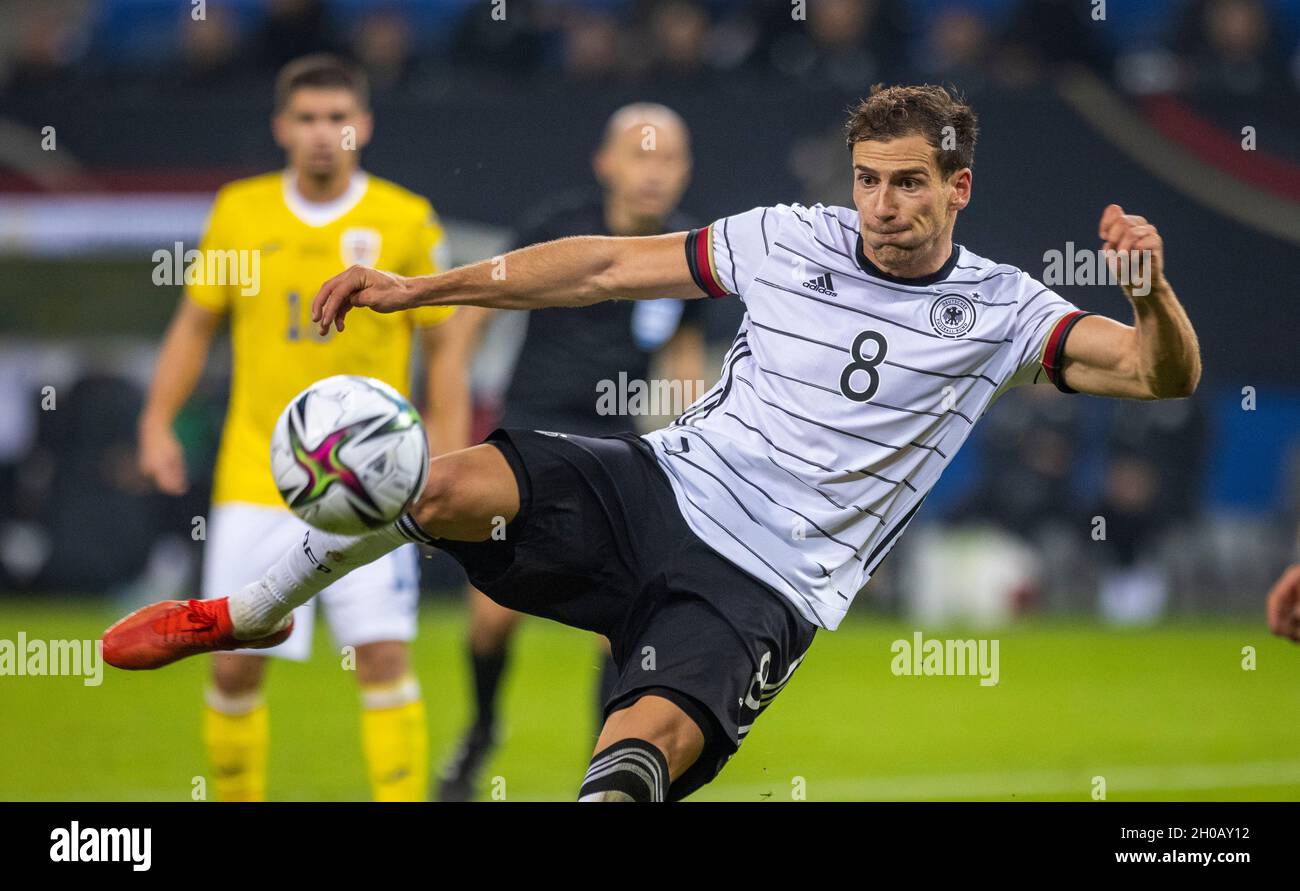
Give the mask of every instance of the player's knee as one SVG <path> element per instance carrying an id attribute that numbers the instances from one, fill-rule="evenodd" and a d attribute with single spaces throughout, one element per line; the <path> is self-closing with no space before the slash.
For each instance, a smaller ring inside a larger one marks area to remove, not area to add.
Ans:
<path id="1" fill-rule="evenodd" d="M 356 666 L 358 683 L 365 685 L 388 684 L 402 679 L 410 672 L 410 667 L 407 644 L 400 641 L 381 641 L 373 643 L 361 645 L 356 648 L 357 661 Z"/>
<path id="2" fill-rule="evenodd" d="M 431 461 L 427 480 L 421 497 L 412 507 L 410 513 L 421 528 L 432 537 L 462 541 L 482 541 L 492 536 L 517 513 L 519 499 L 514 477 L 496 449 L 485 445 L 440 456 Z"/>
<path id="3" fill-rule="evenodd" d="M 411 509 L 411 514 L 423 529 L 436 536 L 439 530 L 456 519 L 459 508 L 458 479 L 451 462 L 443 456 L 431 461 L 424 489 L 420 497 Z"/>
<path id="4" fill-rule="evenodd" d="M 264 673 L 264 657 L 225 653 L 214 654 L 212 681 L 214 688 L 224 696 L 233 697 L 242 696 L 257 692 L 261 686 Z"/>

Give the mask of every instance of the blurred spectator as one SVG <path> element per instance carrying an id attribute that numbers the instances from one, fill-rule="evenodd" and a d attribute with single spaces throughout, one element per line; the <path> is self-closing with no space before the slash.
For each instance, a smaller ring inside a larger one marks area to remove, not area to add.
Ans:
<path id="1" fill-rule="evenodd" d="M 438 59 L 482 73 L 516 74 L 548 70 L 585 82 L 613 79 L 698 79 L 718 70 L 748 69 L 799 81 L 799 85 L 859 93 L 875 80 L 906 80 L 911 72 L 978 90 L 989 77 L 1014 85 L 1036 82 L 1061 66 L 1078 65 L 1107 74 L 1114 61 L 1106 40 L 1121 23 L 1093 19 L 1095 4 L 1073 0 L 1022 0 L 1003 14 L 1003 3 L 984 0 L 751 0 L 510 0 L 507 6 L 459 0 L 445 14 L 457 20 Z M 153 87 L 160 67 L 179 59 L 184 75 L 167 86 L 216 83 L 239 73 L 242 61 L 266 77 L 288 60 L 313 51 L 350 49 L 362 59 L 378 91 L 401 87 L 434 62 L 423 51 L 431 36 L 420 31 L 434 18 L 430 2 L 395 0 L 281 0 L 207 4 L 207 21 L 175 31 L 170 17 L 189 5 L 81 0 L 50 0 L 22 5 L 0 1 L 0 81 L 7 70 L 12 91 L 97 84 L 105 71 L 118 78 L 102 86 Z M 1172 49 L 1139 39 L 1126 44 L 1116 72 L 1121 83 L 1137 93 L 1159 92 L 1182 82 L 1189 87 L 1251 96 L 1300 78 L 1300 53 L 1277 25 L 1278 5 L 1262 0 L 1195 0 L 1166 4 Z M 360 18 L 345 36 L 337 32 L 330 12 L 343 9 Z M 1143 33 L 1159 32 L 1159 13 L 1145 15 Z M 1287 75 L 1288 53 L 1294 54 L 1294 71 Z M 923 35 L 916 24 L 929 19 Z"/>
<path id="2" fill-rule="evenodd" d="M 11 554 L 22 552 L 9 543 L 20 535 L 18 523 L 31 511 L 19 501 L 23 490 L 20 469 L 30 453 L 37 429 L 37 407 L 41 396 L 31 377 L 33 358 L 28 351 L 15 344 L 9 344 L 0 355 L 0 415 L 5 422 L 0 428 L 0 583 L 10 576 L 22 577 L 22 561 L 19 555 L 18 565 L 11 567 Z"/>
<path id="3" fill-rule="evenodd" d="M 1063 596 L 1070 581 L 1068 567 L 1072 543 L 1082 544 L 1081 503 L 1073 491 L 1080 427 L 1081 401 L 1065 397 L 1048 385 L 1017 387 L 998 398 L 995 407 L 984 416 L 977 434 L 981 460 L 975 488 L 949 512 L 947 524 L 928 529 L 914 541 L 908 560 L 906 591 L 909 611 L 924 622 L 968 621 L 985 626 L 1002 624 L 1014 616 L 1041 605 L 1044 593 Z"/>
<path id="4" fill-rule="evenodd" d="M 7 88 L 15 92 L 45 90 L 66 86 L 75 76 L 75 67 L 87 50 L 90 30 L 89 5 L 81 0 L 56 1 L 43 4 L 15 5 L 3 11 L 5 28 L 12 27 L 11 38 L 4 41 L 11 56 Z"/>
<path id="5" fill-rule="evenodd" d="M 986 83 L 991 40 L 990 25 L 983 11 L 973 7 L 954 5 L 940 10 L 933 18 L 920 48 L 916 68 L 928 79 L 959 84 L 963 90 L 977 90 Z"/>
<path id="6" fill-rule="evenodd" d="M 1102 42 L 1100 32 L 1106 23 L 1092 20 L 1093 4 L 1076 2 L 1072 0 L 1021 0 L 1011 15 L 997 56 L 998 62 L 996 72 L 1001 81 L 1012 84 L 1027 84 L 1044 78 L 1062 67 L 1081 66 L 1107 76 L 1111 66 L 1110 57 Z"/>
<path id="7" fill-rule="evenodd" d="M 648 16 L 648 25 L 651 71 L 652 75 L 682 78 L 698 76 L 705 71 L 711 22 L 709 15 L 701 6 L 689 0 L 665 0 L 654 5 Z"/>
<path id="8" fill-rule="evenodd" d="M 193 20 L 187 10 L 179 20 L 182 74 L 185 85 L 202 86 L 225 82 L 246 72 L 246 66 L 241 56 L 239 43 L 240 35 L 230 9 L 214 6 L 208 9 L 204 20 Z"/>
<path id="9" fill-rule="evenodd" d="M 783 14 L 770 16 L 768 22 L 777 32 L 768 45 L 765 62 L 778 73 L 810 83 L 850 91 L 860 91 L 875 80 L 897 78 L 903 66 L 907 36 L 904 28 L 907 18 L 904 7 L 889 0 L 820 0 L 806 5 L 807 22 L 791 19 L 791 6 L 778 7 Z"/>
<path id="10" fill-rule="evenodd" d="M 540 19 L 536 4 L 530 0 L 509 0 L 508 13 L 504 18 L 493 18 L 491 4 L 474 3 L 468 6 L 453 34 L 450 48 L 451 60 L 457 64 L 488 72 L 523 73 L 535 71 L 543 64 L 546 24 Z"/>
<path id="11" fill-rule="evenodd" d="M 993 524 L 1024 538 L 1033 540 L 1041 529 L 1054 525 L 1072 524 L 1077 520 L 1080 505 L 1073 495 L 1071 477 L 1076 465 L 1075 445 L 1079 437 L 1079 401 L 1063 397 L 1050 385 L 1016 388 L 999 397 L 995 408 L 984 417 L 980 433 L 984 461 L 977 488 L 954 510 L 952 519 L 957 522 L 983 522 Z"/>
<path id="12" fill-rule="evenodd" d="M 800 183 L 798 201 L 808 205 L 822 203 L 830 205 L 853 206 L 853 176 L 848 161 L 850 150 L 846 147 L 842 125 L 837 125 L 823 132 L 798 139 L 791 148 L 789 160 L 790 171 Z"/>
<path id="13" fill-rule="evenodd" d="M 413 66 L 413 37 L 410 25 L 405 16 L 395 8 L 381 8 L 366 15 L 356 28 L 353 44 L 353 55 L 366 71 L 371 88 L 377 94 L 403 86 L 411 74 Z"/>
<path id="14" fill-rule="evenodd" d="M 142 399 L 139 387 L 119 377 L 93 375 L 77 381 L 68 391 L 58 393 L 58 409 L 40 412 L 36 447 L 20 473 L 35 524 L 24 526 L 25 536 L 8 539 L 5 563 L 13 576 L 17 565 L 39 590 L 102 592 L 132 580 L 145 570 L 161 516 L 156 503 L 135 468 L 135 415 Z M 9 583 L 20 583 L 22 578 L 11 578 Z"/>
<path id="15" fill-rule="evenodd" d="M 1167 565 L 1161 559 L 1161 545 L 1169 532 L 1196 519 L 1199 509 L 1206 425 L 1197 401 L 1188 399 L 1149 403 L 1122 401 L 1116 403 L 1110 431 L 1110 445 L 1101 499 L 1092 514 L 1105 520 L 1105 537 L 1097 543 L 1103 555 L 1099 594 L 1102 617 L 1120 624 L 1149 623 L 1164 616 L 1170 587 Z"/>
<path id="16" fill-rule="evenodd" d="M 624 29 L 617 17 L 609 12 L 593 9 L 574 9 L 564 18 L 562 41 L 562 66 L 566 75 L 576 80 L 590 82 L 621 75 L 625 69 L 626 54 L 628 50 Z"/>
<path id="17" fill-rule="evenodd" d="M 1281 87 L 1285 83 L 1286 61 L 1270 11 L 1261 0 L 1196 0 L 1186 10 L 1177 40 L 1177 48 L 1183 61 L 1185 86 L 1193 90 L 1245 95 L 1258 94 Z"/>
<path id="18" fill-rule="evenodd" d="M 735 8 L 724 12 L 711 30 L 707 52 L 710 66 L 720 70 L 733 70 L 745 65 L 754 54 L 760 40 L 760 28 L 751 4 L 740 4 Z"/>
<path id="19" fill-rule="evenodd" d="M 268 0 L 265 17 L 257 38 L 257 54 L 261 65 L 266 71 L 276 72 L 288 61 L 310 53 L 337 49 L 329 23 L 326 6 L 323 0 Z"/>

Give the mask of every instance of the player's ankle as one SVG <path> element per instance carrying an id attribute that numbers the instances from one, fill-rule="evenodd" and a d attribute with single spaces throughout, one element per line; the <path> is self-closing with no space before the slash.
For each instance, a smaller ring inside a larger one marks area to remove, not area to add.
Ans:
<path id="1" fill-rule="evenodd" d="M 233 636 L 240 640 L 254 640 L 265 637 L 283 630 L 291 622 L 291 616 L 287 615 L 270 622 L 237 624 L 232 620 L 232 626 Z"/>
<path id="2" fill-rule="evenodd" d="M 291 608 L 278 599 L 265 580 L 260 580 L 241 589 L 228 597 L 228 606 L 232 630 L 235 637 L 242 640 L 251 640 L 267 636 L 285 628 L 291 619 Z"/>

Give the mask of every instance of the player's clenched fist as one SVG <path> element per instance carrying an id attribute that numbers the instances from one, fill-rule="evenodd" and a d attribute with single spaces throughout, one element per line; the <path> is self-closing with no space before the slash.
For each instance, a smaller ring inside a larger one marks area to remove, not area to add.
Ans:
<path id="1" fill-rule="evenodd" d="M 378 312 L 394 312 L 414 306 L 414 295 L 405 277 L 367 267 L 354 265 L 324 283 L 312 302 L 312 320 L 320 325 L 320 334 L 327 333 L 332 323 L 340 332 L 344 330 L 344 318 L 349 309 L 355 306 L 370 308 Z"/>
<path id="2" fill-rule="evenodd" d="M 1300 563 L 1290 567 L 1280 578 L 1268 595 L 1267 608 L 1270 632 L 1300 643 Z"/>
<path id="3" fill-rule="evenodd" d="M 1163 283 L 1163 241 L 1157 229 L 1142 216 L 1125 213 L 1122 207 L 1116 204 L 1110 204 L 1104 209 L 1099 226 L 1099 236 L 1103 241 L 1102 249 L 1126 255 L 1129 273 L 1127 280 L 1121 280 L 1122 287 L 1130 299 L 1148 294 Z"/>

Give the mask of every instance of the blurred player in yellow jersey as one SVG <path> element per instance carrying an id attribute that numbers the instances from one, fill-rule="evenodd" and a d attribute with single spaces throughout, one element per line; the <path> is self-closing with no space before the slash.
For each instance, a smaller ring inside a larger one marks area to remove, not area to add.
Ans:
<path id="1" fill-rule="evenodd" d="M 203 597 L 221 597 L 256 579 L 287 549 L 302 540 L 306 527 L 285 508 L 272 478 L 269 453 L 273 425 L 290 398 L 314 381 L 337 373 L 372 375 L 409 394 L 413 341 L 419 337 L 425 367 L 426 425 L 434 455 L 467 445 L 469 413 L 465 374 L 465 340 L 447 307 L 362 318 L 346 337 L 320 336 L 310 321 L 310 301 L 320 281 L 357 262 L 408 275 L 431 273 L 442 267 L 443 232 L 427 200 L 359 169 L 359 154 L 372 133 L 367 87 L 360 71 L 331 56 L 310 56 L 288 64 L 277 79 L 272 132 L 287 156 L 287 169 L 227 184 L 218 194 L 200 248 L 203 257 L 239 250 L 243 269 L 256 271 L 253 282 L 190 282 L 167 332 L 140 425 L 141 470 L 166 493 L 181 493 L 187 486 L 183 455 L 171 424 L 201 374 L 213 336 L 226 318 L 230 321 L 233 367 L 230 401 L 216 469 L 203 572 Z M 416 632 L 418 558 L 412 544 L 327 588 L 321 600 L 336 643 L 352 655 L 361 692 L 363 749 L 376 800 L 423 799 L 427 786 L 427 732 L 423 705 L 407 649 Z M 310 605 L 296 610 L 293 634 L 271 649 L 215 654 L 202 731 L 221 800 L 264 799 L 269 717 L 261 693 L 268 654 L 303 661 L 310 655 L 313 616 Z"/>

